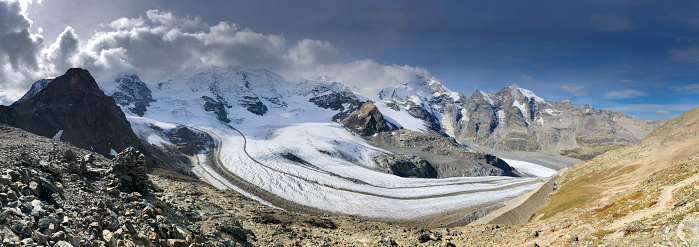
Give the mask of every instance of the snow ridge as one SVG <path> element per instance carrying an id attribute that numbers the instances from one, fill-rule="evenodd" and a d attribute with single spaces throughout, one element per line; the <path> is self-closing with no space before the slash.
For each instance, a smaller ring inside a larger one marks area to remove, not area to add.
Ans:
<path id="1" fill-rule="evenodd" d="M 33 83 L 29 91 L 23 95 L 20 99 L 15 102 L 15 104 L 18 104 L 23 102 L 29 99 L 29 98 L 37 93 L 48 85 L 55 78 L 50 78 L 48 79 L 41 79 Z"/>

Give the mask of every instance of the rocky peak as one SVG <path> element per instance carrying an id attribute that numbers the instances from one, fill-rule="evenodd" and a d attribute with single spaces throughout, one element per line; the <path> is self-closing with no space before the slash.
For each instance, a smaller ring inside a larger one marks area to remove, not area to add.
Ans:
<path id="1" fill-rule="evenodd" d="M 391 127 L 385 119 L 377 107 L 371 102 L 364 102 L 359 109 L 340 121 L 343 126 L 354 133 L 364 136 L 370 136 L 381 132 L 390 131 Z"/>
<path id="2" fill-rule="evenodd" d="M 152 93 L 146 84 L 135 74 L 121 73 L 113 80 L 117 84 L 117 88 L 110 95 L 115 101 L 119 105 L 126 108 L 131 112 L 139 116 L 143 116 L 147 110 L 147 107 L 153 102 Z"/>
<path id="3" fill-rule="evenodd" d="M 577 106 L 566 100 L 559 103 L 545 100 L 528 90 L 514 84 L 492 94 L 476 91 L 464 104 L 463 118 L 455 126 L 455 138 L 465 143 L 480 145 L 498 149 L 542 152 L 552 154 L 566 154 L 574 157 L 587 159 L 607 150 L 623 145 L 628 145 L 634 143 L 651 131 L 658 124 L 629 119 L 622 114 L 603 110 L 597 110 L 589 106 Z"/>
<path id="4" fill-rule="evenodd" d="M 21 103 L 25 101 L 37 93 L 42 89 L 46 87 L 52 80 L 53 82 L 53 78 L 49 79 L 41 79 L 33 83 L 29 91 L 26 93 L 18 100 L 14 103 Z"/>
<path id="5" fill-rule="evenodd" d="M 15 126 L 34 133 L 68 142 L 78 147 L 90 150 L 107 156 L 111 156 L 130 146 L 140 149 L 143 147 L 131 128 L 124 114 L 111 97 L 106 96 L 86 69 L 72 68 L 63 75 L 56 78 L 43 89 L 25 101 L 11 106 L 18 113 L 14 121 Z"/>

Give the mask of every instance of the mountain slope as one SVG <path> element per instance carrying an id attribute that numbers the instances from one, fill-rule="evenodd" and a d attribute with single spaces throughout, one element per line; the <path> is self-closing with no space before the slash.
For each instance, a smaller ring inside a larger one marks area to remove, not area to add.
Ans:
<path id="1" fill-rule="evenodd" d="M 37 93 L 42 89 L 46 87 L 53 79 L 41 79 L 33 83 L 29 91 L 26 93 L 18 100 L 14 103 L 21 103 L 25 101 Z"/>
<path id="2" fill-rule="evenodd" d="M 597 110 L 587 105 L 574 105 L 568 101 L 557 102 L 547 101 L 528 90 L 513 85 L 493 94 L 477 91 L 469 97 L 449 90 L 436 80 L 429 78 L 417 77 L 414 81 L 382 90 L 379 95 L 380 101 L 376 104 L 381 110 L 389 115 L 403 111 L 408 113 L 413 117 L 424 121 L 425 130 L 441 132 L 453 137 L 461 143 L 477 148 L 516 151 L 538 152 L 553 155 L 564 154 L 575 158 L 588 159 L 612 149 L 633 144 L 662 123 L 658 121 L 639 121 L 622 113 L 605 110 Z"/>
<path id="3" fill-rule="evenodd" d="M 70 69 L 63 75 L 58 77 L 32 96 L 22 102 L 16 103 L 10 106 L 17 114 L 13 126 L 44 136 L 69 142 L 78 147 L 94 151 L 103 155 L 114 155 L 128 147 L 135 147 L 142 150 L 142 145 L 132 130 L 130 125 L 126 118 L 112 98 L 105 95 L 87 70 L 79 69 Z"/>
<path id="4" fill-rule="evenodd" d="M 551 196 L 550 202 L 537 213 L 533 224 L 553 226 L 567 224 L 569 228 L 564 232 L 574 232 L 590 243 L 618 245 L 628 245 L 647 244 L 664 240 L 670 240 L 669 244 L 680 244 L 681 240 L 669 233 L 673 231 L 685 219 L 699 216 L 699 190 L 696 185 L 699 181 L 699 139 L 699 108 L 687 112 L 665 123 L 645 138 L 634 145 L 605 153 L 588 162 L 571 167 L 565 173 Z M 625 240 L 608 240 L 620 232 L 629 238 Z M 562 241 L 553 237 L 550 241 Z M 578 219 L 572 222 L 568 219 Z"/>

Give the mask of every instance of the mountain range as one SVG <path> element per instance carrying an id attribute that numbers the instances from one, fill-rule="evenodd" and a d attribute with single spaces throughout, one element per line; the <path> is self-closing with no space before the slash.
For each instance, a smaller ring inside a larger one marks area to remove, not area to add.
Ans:
<path id="1" fill-rule="evenodd" d="M 14 126 L 109 157 L 133 145 L 148 157 L 152 169 L 194 176 L 219 189 L 230 189 L 270 206 L 314 214 L 344 214 L 408 225 L 433 226 L 458 226 L 471 223 L 526 224 L 510 231 L 535 231 L 537 236 L 523 241 L 558 245 L 564 242 L 634 244 L 662 241 L 656 236 L 685 244 L 683 229 L 692 229 L 683 219 L 691 217 L 694 193 L 690 186 L 696 179 L 694 128 L 696 124 L 696 109 L 668 122 L 640 121 L 621 113 L 595 109 L 587 105 L 577 106 L 567 101 L 557 102 L 547 101 L 514 84 L 494 94 L 476 91 L 470 97 L 449 90 L 434 78 L 416 77 L 411 81 L 383 89 L 376 95 L 360 95 L 341 83 L 328 81 L 289 81 L 267 69 L 248 70 L 237 67 L 211 67 L 192 74 L 175 76 L 170 80 L 154 84 L 145 83 L 135 74 L 121 73 L 113 81 L 97 83 L 86 70 L 72 69 L 57 78 L 37 81 L 22 99 L 9 106 L 0 106 L 0 123 Z M 520 154 L 536 154 L 556 162 L 561 154 L 591 161 L 556 172 L 560 168 Z M 522 241 L 502 235 L 500 241 L 508 246 Z M 655 228 L 668 227 L 663 236 Z M 548 199 L 547 189 L 555 190 Z M 575 217 L 580 222 L 568 223 Z M 625 238 L 615 237 L 619 231 Z"/>

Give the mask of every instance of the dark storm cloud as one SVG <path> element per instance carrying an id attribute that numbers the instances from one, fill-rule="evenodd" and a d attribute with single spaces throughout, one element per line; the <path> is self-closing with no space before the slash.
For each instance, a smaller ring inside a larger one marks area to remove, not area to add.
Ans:
<path id="1" fill-rule="evenodd" d="M 40 35 L 32 35 L 29 31 L 31 24 L 30 20 L 21 14 L 20 3 L 0 1 L 0 103 L 10 94 L 15 94 L 27 85 L 27 80 L 35 79 L 39 68 L 39 63 L 38 59 L 42 46 L 43 40 Z"/>
<path id="2" fill-rule="evenodd" d="M 76 63 L 76 56 L 79 52 L 79 40 L 72 27 L 66 27 L 54 43 L 49 46 L 49 48 L 44 51 L 45 66 L 48 67 L 47 70 L 58 71 L 65 71 L 72 67 L 74 67 Z"/>

